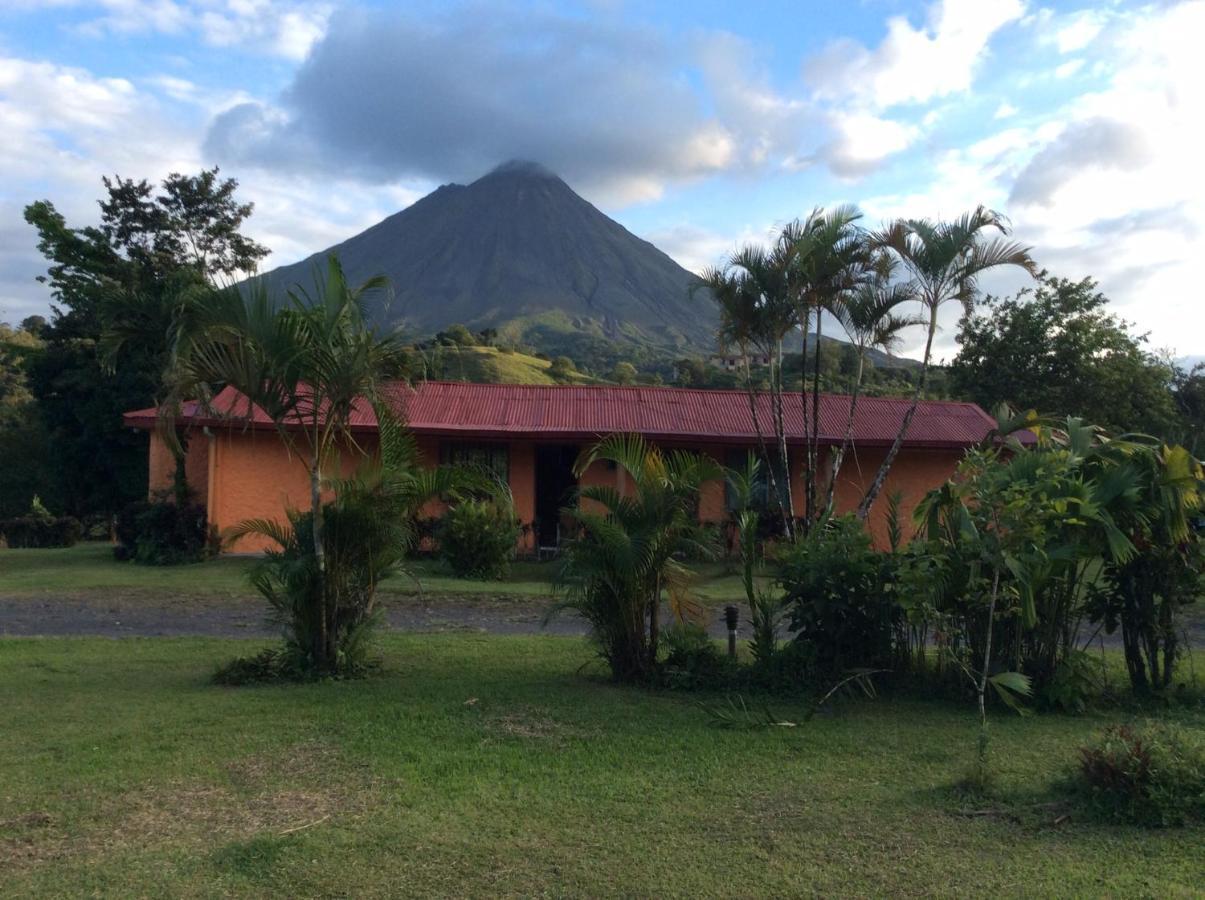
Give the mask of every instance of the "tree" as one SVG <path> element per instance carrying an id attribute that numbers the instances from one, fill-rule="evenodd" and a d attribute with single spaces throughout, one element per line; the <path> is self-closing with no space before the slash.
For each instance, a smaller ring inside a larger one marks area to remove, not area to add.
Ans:
<path id="1" fill-rule="evenodd" d="M 559 382 L 567 382 L 572 380 L 575 370 L 573 360 L 566 356 L 558 356 L 552 360 L 548 372 L 550 377 Z"/>
<path id="2" fill-rule="evenodd" d="M 209 282 L 252 269 L 268 251 L 239 233 L 252 206 L 233 202 L 237 181 L 217 179 L 216 168 L 192 177 L 172 174 L 158 197 L 146 181 L 105 178 L 106 196 L 101 201 L 101 225 L 72 229 L 48 200 L 27 205 L 24 218 L 38 231 L 38 249 L 51 264 L 40 280 L 51 288 L 54 304 L 51 323 L 42 332 L 47 347 L 29 366 L 29 382 L 50 439 L 51 464 L 60 474 L 67 507 L 73 513 L 111 512 L 146 494 L 146 443 L 122 427 L 121 414 L 129 409 L 150 406 L 158 398 L 173 339 L 170 318 L 182 280 Z M 101 345 L 105 335 L 124 330 L 131 333 L 118 354 Z"/>
<path id="3" fill-rule="evenodd" d="M 690 606 L 689 589 L 692 574 L 680 557 L 707 557 L 712 551 L 697 517 L 698 493 L 703 483 L 724 477 L 724 469 L 707 457 L 683 451 L 663 452 L 636 435 L 611 435 L 583 453 L 574 468 L 579 476 L 596 461 L 611 462 L 625 471 L 631 490 L 624 496 L 613 486 L 591 485 L 580 488 L 581 504 L 566 511 L 576 519 L 582 533 L 568 546 L 563 573 L 570 592 L 567 599 L 551 609 L 546 620 L 563 608 L 575 609 L 588 620 L 617 681 L 647 681 L 656 671 L 660 629 L 659 618 L 663 592 L 681 617 Z"/>
<path id="4" fill-rule="evenodd" d="M 610 374 L 610 380 L 621 385 L 629 385 L 635 382 L 638 374 L 635 366 L 628 362 L 621 361 L 615 365 Z"/>
<path id="5" fill-rule="evenodd" d="M 889 471 L 906 436 L 926 385 L 940 310 L 949 303 L 959 303 L 967 315 L 971 315 L 978 292 L 978 278 L 984 271 L 1002 266 L 1017 266 L 1036 276 L 1036 267 L 1026 247 L 1004 239 L 1009 234 L 1006 220 L 998 213 L 979 207 L 953 221 L 934 221 L 926 219 L 898 220 L 870 238 L 874 245 L 893 254 L 908 276 L 916 296 L 928 316 L 926 341 L 920 374 L 910 407 L 906 412 L 898 432 L 858 508 L 858 517 L 865 519 L 884 485 Z M 986 237 L 985 233 L 994 230 L 1000 237 Z"/>
<path id="6" fill-rule="evenodd" d="M 820 439 L 820 389 L 823 356 L 822 325 L 825 312 L 838 315 L 847 295 L 865 281 L 870 272 L 871 255 L 863 231 L 857 226 L 862 214 L 855 206 L 840 206 L 832 210 L 816 209 L 804 220 L 791 223 L 784 227 L 778 239 L 781 254 L 789 261 L 788 292 L 796 308 L 797 324 L 803 337 L 801 361 L 801 395 L 803 402 L 806 456 L 804 472 L 805 490 L 804 524 L 807 529 L 820 511 L 816 502 Z M 809 405 L 806 385 L 809 323 L 815 321 L 811 401 Z"/>
<path id="7" fill-rule="evenodd" d="M 341 638 L 339 579 L 328 578 L 322 492 L 336 454 L 343 448 L 359 449 L 351 428 L 352 414 L 366 403 L 384 417 L 383 385 L 400 371 L 405 359 L 405 348 L 394 334 L 379 335 L 367 325 L 364 297 L 387 286 L 384 278 L 371 279 L 358 287 L 349 286 L 336 257 L 330 256 L 325 274 L 316 273 L 314 293 L 297 288 L 289 292 L 287 305 L 277 306 L 262 279 L 243 289 L 232 287 L 209 294 L 197 307 L 184 334 L 179 355 L 177 385 L 189 389 L 202 384 L 225 384 L 235 388 L 269 416 L 279 437 L 306 466 L 310 485 L 309 529 L 312 537 L 315 619 L 312 663 L 320 673 L 338 670 Z"/>
<path id="8" fill-rule="evenodd" d="M 849 354 L 853 357 L 852 385 L 846 421 L 841 443 L 831 454 L 830 467 L 824 511 L 827 515 L 833 511 L 836 484 L 845 456 L 851 444 L 857 406 L 864 376 L 867 352 L 872 348 L 888 350 L 897 345 L 902 331 L 924 322 L 915 316 L 901 315 L 896 310 L 915 299 L 912 286 L 892 282 L 893 265 L 889 257 L 883 256 L 876 261 L 873 277 L 845 294 L 840 304 L 833 307 L 833 313 L 851 342 L 844 346 L 842 360 Z"/>
<path id="9" fill-rule="evenodd" d="M 20 324 L 20 330 L 32 335 L 36 337 L 40 337 L 47 326 L 47 320 L 42 315 L 32 315 L 23 319 Z"/>
<path id="10" fill-rule="evenodd" d="M 958 335 L 959 351 L 949 367 L 952 390 L 990 410 L 1004 402 L 1016 408 L 1080 417 L 1116 432 L 1142 432 L 1168 437 L 1179 422 L 1172 387 L 1175 374 L 1173 367 L 1144 349 L 1145 336 L 1132 334 L 1128 324 L 1107 311 L 1108 301 L 1090 278 L 1076 282 L 1043 275 L 1035 291 L 1024 289 L 1011 298 L 988 298 L 982 311 L 963 318 Z"/>
<path id="11" fill-rule="evenodd" d="M 737 348 L 742 357 L 744 382 L 760 454 L 765 462 L 767 479 L 782 517 L 784 535 L 793 536 L 795 517 L 783 401 L 783 345 L 787 337 L 797 326 L 797 309 L 790 292 L 790 251 L 781 240 L 771 249 L 749 244 L 729 257 L 723 267 L 708 269 L 702 273 L 700 288 L 706 288 L 721 312 L 717 341 L 721 350 Z M 775 455 L 770 454 L 759 413 L 761 386 L 754 381 L 749 360 L 754 352 L 769 359 L 768 375 L 771 427 L 775 443 Z"/>

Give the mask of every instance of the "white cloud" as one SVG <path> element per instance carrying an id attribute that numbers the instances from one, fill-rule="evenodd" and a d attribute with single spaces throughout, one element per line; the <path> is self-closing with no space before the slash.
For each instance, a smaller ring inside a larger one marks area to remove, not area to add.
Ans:
<path id="1" fill-rule="evenodd" d="M 1006 101 L 1000 104 L 994 113 L 993 118 L 998 120 L 1011 117 L 1015 115 L 1019 112 L 1019 108 Z"/>
<path id="2" fill-rule="evenodd" d="M 1067 78 L 1072 76 L 1081 70 L 1085 61 L 1082 59 L 1074 59 L 1060 65 L 1054 70 L 1055 77 L 1061 79 Z"/>
<path id="3" fill-rule="evenodd" d="M 1064 24 L 1057 26 L 1054 30 L 1054 42 L 1059 52 L 1064 54 L 1080 50 L 1090 45 L 1101 32 L 1108 20 L 1108 13 L 1103 10 L 1083 10 L 1068 17 Z"/>
<path id="4" fill-rule="evenodd" d="M 1205 3 L 1198 0 L 1166 8 L 1146 8 L 1115 20 L 1095 38 L 1111 73 L 1100 89 L 1047 113 L 1047 121 L 1036 127 L 1007 129 L 966 147 L 948 150 L 937 157 L 928 183 L 908 192 L 871 198 L 863 204 L 872 217 L 951 215 L 981 202 L 1011 215 L 1016 239 L 1033 246 L 1038 262 L 1063 278 L 1095 277 L 1122 314 L 1150 330 L 1153 344 L 1191 354 L 1205 351 L 1205 323 L 1195 301 L 1201 294 L 1198 260 L 1205 258 L 1205 180 L 1196 176 L 1205 148 L 1205 59 L 1199 51 L 1197 36 L 1205 32 Z M 1016 288 L 1015 278 L 986 282 L 993 291 Z"/>
<path id="5" fill-rule="evenodd" d="M 926 25 L 916 29 L 904 16 L 888 20 L 888 34 L 873 51 L 852 40 L 837 40 L 805 64 L 805 76 L 820 97 L 833 102 L 849 101 L 871 109 L 884 109 L 901 104 L 920 103 L 970 89 L 974 74 L 987 53 L 989 40 L 1004 26 L 1020 19 L 1025 10 L 1022 0 L 940 0 L 930 8 Z"/>
<path id="6" fill-rule="evenodd" d="M 335 4 L 326 0 L 179 0 L 57 0 L 55 6 L 79 8 L 86 16 L 76 28 L 78 32 L 94 36 L 155 34 L 176 35 L 195 32 L 204 43 L 217 47 L 235 47 L 293 60 L 303 60 L 313 44 L 322 37 Z"/>

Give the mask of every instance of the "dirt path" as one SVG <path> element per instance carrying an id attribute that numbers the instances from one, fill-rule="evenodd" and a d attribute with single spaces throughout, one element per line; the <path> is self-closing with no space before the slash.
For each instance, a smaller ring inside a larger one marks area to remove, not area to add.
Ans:
<path id="1" fill-rule="evenodd" d="M 185 597 L 166 602 L 144 594 L 100 591 L 86 596 L 0 597 L 0 636 L 205 637 L 261 638 L 274 636 L 280 630 L 268 620 L 265 605 L 256 599 L 227 597 Z M 573 613 L 561 613 L 544 628 L 540 622 L 552 601 L 533 597 L 429 594 L 422 598 L 416 595 L 389 595 L 383 602 L 388 629 L 415 632 L 467 631 L 494 634 L 548 634 L 564 636 L 586 635 L 587 624 Z M 1205 647 L 1205 618 L 1192 617 L 1186 625 L 1192 647 Z M 718 638 L 726 635 L 722 608 L 716 608 L 708 631 Z M 742 608 L 739 633 L 742 639 L 748 636 L 747 611 Z M 1107 646 L 1121 646 L 1118 635 L 1104 637 Z"/>
<path id="2" fill-rule="evenodd" d="M 129 637 L 192 636 L 257 638 L 274 636 L 279 630 L 268 620 L 265 605 L 255 600 L 187 599 L 162 602 L 140 598 L 104 597 L 0 598 L 0 636 L 80 636 Z M 549 602 L 524 598 L 481 598 L 429 596 L 425 603 L 417 597 L 396 597 L 385 601 L 386 620 L 390 629 L 406 631 L 444 631 L 459 630 L 503 634 L 547 633 L 562 635 L 585 635 L 587 626 L 573 614 L 560 615 L 543 630 L 540 624 Z"/>

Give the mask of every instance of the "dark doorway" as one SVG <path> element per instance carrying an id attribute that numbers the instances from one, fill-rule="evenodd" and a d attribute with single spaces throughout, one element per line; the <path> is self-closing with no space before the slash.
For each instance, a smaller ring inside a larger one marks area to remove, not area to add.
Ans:
<path id="1" fill-rule="evenodd" d="M 580 449 L 575 445 L 536 445 L 535 497 L 535 513 L 538 548 L 558 548 L 564 529 L 561 510 L 574 502 L 573 494 L 578 482 L 573 473 L 573 467 Z"/>

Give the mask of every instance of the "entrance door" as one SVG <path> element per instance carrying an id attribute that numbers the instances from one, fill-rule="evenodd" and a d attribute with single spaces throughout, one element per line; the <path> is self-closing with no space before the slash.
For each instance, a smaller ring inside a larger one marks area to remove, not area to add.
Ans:
<path id="1" fill-rule="evenodd" d="M 535 500 L 535 515 L 537 526 L 537 540 L 539 548 L 553 548 L 558 546 L 562 536 L 561 510 L 573 503 L 577 480 L 572 470 L 580 449 L 575 445 L 536 445 Z"/>

